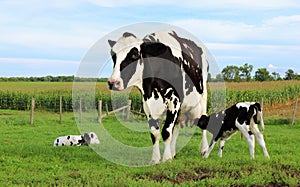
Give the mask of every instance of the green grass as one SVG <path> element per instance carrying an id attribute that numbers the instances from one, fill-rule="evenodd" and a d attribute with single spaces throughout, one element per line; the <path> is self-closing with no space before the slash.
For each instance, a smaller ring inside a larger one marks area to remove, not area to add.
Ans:
<path id="1" fill-rule="evenodd" d="M 266 124 L 266 129 L 264 135 L 271 159 L 265 159 L 261 150 L 257 145 L 256 149 L 255 160 L 250 160 L 248 148 L 246 141 L 240 138 L 239 133 L 227 142 L 221 159 L 217 157 L 217 145 L 208 159 L 202 159 L 199 154 L 199 146 L 202 132 L 198 129 L 181 129 L 181 139 L 190 136 L 193 131 L 195 132 L 188 144 L 182 148 L 173 161 L 158 165 L 139 167 L 132 167 L 116 164 L 127 160 L 129 164 L 140 164 L 144 161 L 134 160 L 135 157 L 144 156 L 144 160 L 150 160 L 152 154 L 142 155 L 128 155 L 119 147 L 111 146 L 110 138 L 116 139 L 124 144 L 139 147 L 152 146 L 147 124 L 134 121 L 126 122 L 126 126 L 121 126 L 115 116 L 103 119 L 103 125 L 95 123 L 93 117 L 85 118 L 78 130 L 73 113 L 63 113 L 63 123 L 59 124 L 59 114 L 44 112 L 35 112 L 35 125 L 29 125 L 29 112 L 0 110 L 0 132 L 1 136 L 0 157 L 0 186 L 123 186 L 217 186 L 253 186 L 257 185 L 262 186 L 270 185 L 287 186 L 299 186 L 300 170 L 299 160 L 300 156 L 300 147 L 299 138 L 300 126 Z M 96 131 L 102 143 L 98 146 L 88 147 L 52 147 L 55 138 L 62 135 L 75 134 L 80 134 L 79 129 L 87 131 Z M 110 154 L 114 163 L 102 157 Z M 108 132 L 112 137 L 105 136 L 104 130 Z M 100 151 L 101 157 L 93 149 Z M 135 127 L 139 132 L 129 129 Z M 118 153 L 114 155 L 110 153 Z"/>

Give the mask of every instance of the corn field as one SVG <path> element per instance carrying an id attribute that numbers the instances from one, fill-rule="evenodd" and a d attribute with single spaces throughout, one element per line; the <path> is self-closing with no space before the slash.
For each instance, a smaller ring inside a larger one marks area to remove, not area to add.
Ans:
<path id="1" fill-rule="evenodd" d="M 79 105 L 79 96 L 72 96 L 72 91 L 60 90 L 55 90 L 36 93 L 31 93 L 29 92 L 25 93 L 18 91 L 0 91 L 0 109 L 23 110 L 30 110 L 31 99 L 35 98 L 35 109 L 48 111 L 59 112 L 59 106 L 60 96 L 62 97 L 63 111 L 70 112 L 77 109 Z M 222 109 L 225 105 L 228 106 L 234 103 L 244 101 L 252 101 L 261 102 L 262 98 L 265 106 L 272 106 L 277 104 L 281 104 L 294 99 L 300 95 L 300 85 L 285 86 L 279 89 L 267 90 L 229 90 L 225 91 L 219 90 L 213 90 L 208 92 L 208 113 Z M 82 106 L 83 110 L 96 109 L 98 100 L 102 100 L 102 109 L 106 111 L 106 104 L 109 111 L 127 104 L 128 100 L 132 100 L 132 110 L 138 111 L 142 111 L 142 98 L 141 94 L 137 92 L 125 93 L 120 92 L 116 93 L 103 93 L 98 91 L 94 94 L 94 98 L 84 99 L 82 101 Z"/>

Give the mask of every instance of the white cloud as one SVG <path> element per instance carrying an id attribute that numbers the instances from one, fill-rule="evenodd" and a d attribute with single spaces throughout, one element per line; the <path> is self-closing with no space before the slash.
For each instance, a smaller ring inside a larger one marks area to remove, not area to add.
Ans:
<path id="1" fill-rule="evenodd" d="M 221 20 L 197 19 L 191 19 L 175 20 L 170 23 L 183 28 L 184 28 L 197 36 L 200 40 L 204 40 L 206 42 L 231 42 L 235 43 L 239 42 L 244 43 L 266 43 L 277 44 L 281 43 L 284 45 L 288 44 L 291 45 L 298 45 L 300 42 L 300 15 L 295 15 L 293 16 L 288 16 L 274 17 L 273 19 L 263 20 L 259 23 L 253 24 L 249 24 L 242 22 L 231 21 Z M 292 24 L 292 26 L 287 26 L 287 24 Z"/>
<path id="2" fill-rule="evenodd" d="M 278 26 L 283 25 L 298 25 L 299 27 L 300 23 L 300 15 L 293 15 L 289 16 L 281 16 L 275 17 L 271 19 L 265 20 L 264 23 L 268 25 L 274 25 L 272 26 L 280 25 Z"/>
<path id="3" fill-rule="evenodd" d="M 272 72 L 276 72 L 280 73 L 281 76 L 285 76 L 285 72 L 289 71 L 287 70 L 290 69 L 294 70 L 295 73 L 299 73 L 300 72 L 300 68 L 296 66 L 296 67 L 279 66 L 278 66 L 271 64 L 269 64 L 267 68 L 268 70 L 268 71 Z"/>
<path id="4" fill-rule="evenodd" d="M 31 58 L 0 58 L 0 64 L 6 64 L 4 63 L 15 64 L 22 64 L 32 66 L 40 65 L 51 64 L 64 64 L 75 65 L 79 65 L 80 62 L 78 61 L 63 60 L 57 59 L 49 59 Z"/>
<path id="5" fill-rule="evenodd" d="M 246 10 L 253 9 L 275 9 L 290 8 L 299 7 L 299 4 L 297 0 L 284 0 L 286 1 L 278 0 L 251 0 L 253 1 L 245 0 L 215 0 L 211 1 L 199 0 L 185 0 L 184 3 L 179 0 L 167 0 L 163 1 L 159 0 L 154 0 L 150 1 L 146 0 L 134 0 L 125 2 L 122 0 L 106 1 L 108 0 L 88 0 L 92 3 L 102 7 L 120 7 L 143 6 L 149 6 L 153 5 L 158 6 L 162 5 L 171 6 L 178 6 L 191 8 L 204 9 L 248 9 Z"/>
<path id="6" fill-rule="evenodd" d="M 206 40 L 206 42 L 217 41 L 222 42 L 220 41 L 227 42 L 234 42 L 251 38 L 259 36 L 259 33 L 263 32 L 264 28 L 259 28 L 255 25 L 251 25 L 240 22 L 227 21 L 221 20 L 196 19 L 187 19 L 183 20 L 175 20 L 170 23 L 183 28 L 184 28 L 192 33 L 197 33 L 196 36 L 201 40 Z"/>

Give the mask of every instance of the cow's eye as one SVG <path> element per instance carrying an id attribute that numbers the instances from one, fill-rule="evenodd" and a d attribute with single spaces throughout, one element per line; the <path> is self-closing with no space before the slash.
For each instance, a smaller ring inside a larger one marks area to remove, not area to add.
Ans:
<path id="1" fill-rule="evenodd" d="M 139 59 L 140 55 L 138 49 L 134 47 L 130 52 L 131 56 L 132 59 L 135 60 Z"/>
<path id="2" fill-rule="evenodd" d="M 114 68 L 116 63 L 116 57 L 117 59 L 116 52 L 115 54 L 112 50 L 111 52 L 111 56 L 114 64 Z"/>

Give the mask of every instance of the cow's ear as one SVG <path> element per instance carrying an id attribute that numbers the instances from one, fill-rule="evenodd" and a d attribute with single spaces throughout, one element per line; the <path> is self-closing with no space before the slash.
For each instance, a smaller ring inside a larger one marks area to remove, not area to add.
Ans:
<path id="1" fill-rule="evenodd" d="M 108 42 L 111 48 L 112 47 L 115 45 L 116 41 L 108 40 Z"/>
<path id="2" fill-rule="evenodd" d="M 143 42 L 145 43 L 141 44 L 141 53 L 143 56 L 144 57 L 155 57 L 160 56 L 167 51 L 168 47 L 165 45 L 159 42 Z"/>

